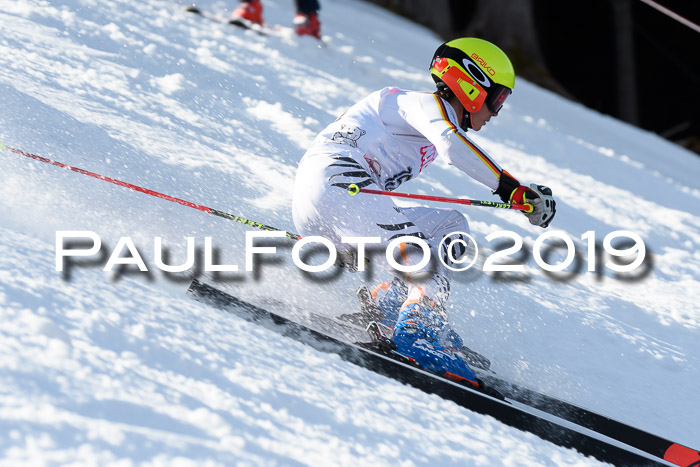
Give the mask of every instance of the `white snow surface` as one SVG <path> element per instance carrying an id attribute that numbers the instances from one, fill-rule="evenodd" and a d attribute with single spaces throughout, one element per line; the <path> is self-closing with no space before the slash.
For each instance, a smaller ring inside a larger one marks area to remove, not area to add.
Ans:
<path id="1" fill-rule="evenodd" d="M 225 464 L 578 465 L 596 463 L 591 459 L 366 370 L 185 297 L 187 282 L 170 280 L 154 267 L 153 238 L 160 235 L 172 250 L 173 264 L 184 261 L 186 237 L 195 237 L 199 248 L 209 235 L 226 263 L 244 265 L 245 232 L 253 228 L 2 150 L 0 158 L 0 454 L 3 464 L 77 464 L 214 465 Z M 5 145 L 293 232 L 291 196 L 296 164 L 315 134 L 357 100 L 387 85 L 431 91 L 426 65 L 441 39 L 423 28 L 358 0 L 322 0 L 324 45 L 286 30 L 265 37 L 183 12 L 181 3 L 163 0 L 1 0 L 0 9 L 0 139 Z M 585 260 L 584 233 L 592 230 L 600 243 L 609 232 L 624 229 L 641 234 L 652 259 L 647 276 L 634 281 L 620 279 L 605 267 L 601 276 L 583 269 L 568 280 L 554 280 L 533 263 L 532 244 L 543 231 L 515 212 L 463 206 L 484 259 L 495 246 L 484 237 L 499 230 L 511 230 L 525 238 L 527 272 L 503 281 L 476 268 L 455 276 L 449 310 L 455 327 L 470 347 L 488 356 L 499 375 L 690 446 L 699 447 L 700 287 L 700 158 L 662 139 L 580 106 L 521 80 L 499 117 L 472 138 L 518 179 L 550 185 L 559 209 L 552 228 L 571 236 Z M 356 308 L 355 287 L 387 278 L 378 270 L 369 275 L 343 273 L 333 280 L 313 283 L 289 262 L 292 241 L 277 242 L 279 261 L 267 260 L 256 274 L 239 272 L 225 286 L 248 299 L 283 312 L 293 306 L 333 316 Z M 89 230 L 99 234 L 109 255 L 122 235 L 132 238 L 152 272 L 111 276 L 95 264 L 75 267 L 68 281 L 55 269 L 55 237 L 58 230 Z M 494 200 L 489 190 L 438 160 L 403 191 Z M 264 0 L 268 23 L 290 25 L 293 1 Z M 198 6 L 227 16 L 235 1 L 198 1 Z"/>

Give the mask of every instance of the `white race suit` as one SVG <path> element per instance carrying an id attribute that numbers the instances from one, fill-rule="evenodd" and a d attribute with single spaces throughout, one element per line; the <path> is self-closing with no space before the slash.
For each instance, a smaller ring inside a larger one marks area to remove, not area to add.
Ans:
<path id="1" fill-rule="evenodd" d="M 391 191 L 417 176 L 439 155 L 464 172 L 493 190 L 498 188 L 503 169 L 469 139 L 459 125 L 456 113 L 450 104 L 435 94 L 388 87 L 373 93 L 353 106 L 318 135 L 299 163 L 294 190 L 293 217 L 296 228 L 302 236 L 322 236 L 333 242 L 339 252 L 353 248 L 341 242 L 341 237 L 380 237 L 383 247 L 396 237 L 411 236 L 422 238 L 430 245 L 432 256 L 439 255 L 449 262 L 444 241 L 442 251 L 437 251 L 442 238 L 450 232 L 469 232 L 467 220 L 462 213 L 450 209 L 418 208 L 399 208 L 390 197 L 361 193 L 353 196 L 348 193 L 348 186 L 355 183 L 358 187 Z M 418 282 L 415 274 L 408 276 L 389 266 L 383 255 L 375 255 L 385 269 L 410 284 L 409 297 L 418 293 L 443 304 L 449 293 L 449 270 L 439 261 L 432 261 L 425 269 L 424 279 Z M 400 247 L 401 259 L 410 265 L 417 264 L 423 257 L 423 251 L 410 242 Z M 453 258 L 464 252 L 464 246 L 454 241 Z"/>

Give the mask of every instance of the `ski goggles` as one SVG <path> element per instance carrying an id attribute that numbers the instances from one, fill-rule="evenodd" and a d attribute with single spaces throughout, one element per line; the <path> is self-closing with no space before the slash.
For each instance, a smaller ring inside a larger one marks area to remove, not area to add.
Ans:
<path id="1" fill-rule="evenodd" d="M 485 104 L 492 113 L 497 114 L 502 108 L 507 97 L 511 95 L 512 90 L 505 86 L 499 84 L 495 84 L 495 89 L 489 91 L 485 100 Z"/>

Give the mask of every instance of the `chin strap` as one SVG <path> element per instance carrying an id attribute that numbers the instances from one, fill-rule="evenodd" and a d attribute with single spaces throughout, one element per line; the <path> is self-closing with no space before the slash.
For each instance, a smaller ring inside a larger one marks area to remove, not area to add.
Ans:
<path id="1" fill-rule="evenodd" d="M 472 128 L 471 121 L 471 114 L 465 110 L 464 111 L 462 121 L 460 126 L 465 132 Z"/>

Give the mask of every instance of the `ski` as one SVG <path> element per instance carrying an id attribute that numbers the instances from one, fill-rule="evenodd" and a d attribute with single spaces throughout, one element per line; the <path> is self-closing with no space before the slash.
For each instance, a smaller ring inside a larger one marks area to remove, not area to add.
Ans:
<path id="1" fill-rule="evenodd" d="M 606 416 L 562 400 L 507 381 L 492 373 L 485 373 L 474 370 L 481 380 L 495 390 L 505 394 L 507 398 L 556 416 L 590 430 L 621 442 L 676 465 L 700 467 L 700 452 L 632 426 L 623 423 Z"/>
<path id="2" fill-rule="evenodd" d="M 597 413 L 551 396 L 547 396 L 528 388 L 504 380 L 490 370 L 490 360 L 467 347 L 461 349 L 452 349 L 460 352 L 485 386 L 499 394 L 504 394 L 510 399 L 553 415 L 624 443 L 665 460 L 673 459 L 680 465 L 690 465 L 700 460 L 693 450 L 686 447 Z M 358 325 L 369 326 L 368 331 L 378 343 L 391 338 L 393 328 L 372 321 L 384 319 L 384 315 L 376 304 L 368 288 L 363 285 L 357 289 L 356 294 L 360 302 L 360 311 L 355 313 L 340 315 L 339 319 Z M 683 464 L 685 456 L 690 460 Z"/>
<path id="3" fill-rule="evenodd" d="M 227 18 L 216 15 L 200 9 L 194 6 L 185 6 L 183 11 L 195 14 L 206 19 L 222 24 L 226 24 L 238 27 L 245 30 L 249 30 L 255 32 L 261 36 L 291 37 L 296 35 L 294 29 L 281 25 L 257 24 L 242 18 Z M 319 46 L 325 47 L 330 45 L 326 39 L 317 39 Z"/>
<path id="4" fill-rule="evenodd" d="M 251 22 L 241 18 L 225 18 L 200 9 L 194 6 L 186 6 L 184 9 L 185 12 L 189 12 L 218 23 L 232 25 L 244 29 L 253 31 L 263 36 L 274 35 L 278 36 L 283 35 L 284 30 L 288 29 L 281 26 L 272 27 Z M 291 34 L 291 29 L 289 33 Z"/>
<path id="5" fill-rule="evenodd" d="M 452 349 L 460 352 L 485 386 L 498 393 L 506 395 L 510 399 L 553 415 L 624 443 L 665 460 L 675 459 L 677 464 L 688 465 L 700 460 L 694 451 L 683 446 L 592 411 L 553 397 L 544 395 L 531 389 L 504 380 L 490 370 L 490 360 L 467 347 L 461 349 Z M 376 336 L 376 341 L 385 341 L 392 336 L 393 328 L 371 321 L 382 320 L 384 316 L 375 303 L 368 288 L 363 285 L 358 288 L 356 294 L 360 302 L 360 311 L 356 313 L 341 315 L 340 319 L 361 325 L 369 325 L 370 335 Z M 683 464 L 685 455 L 691 460 Z"/>
<path id="6" fill-rule="evenodd" d="M 257 32 L 258 34 L 267 35 L 271 33 L 264 26 L 249 22 L 242 19 L 228 19 L 209 13 L 194 6 L 186 6 L 183 11 L 192 13 L 216 22 L 223 24 L 228 24 Z"/>
<path id="7" fill-rule="evenodd" d="M 424 391 L 454 402 L 475 412 L 491 416 L 510 426 L 533 433 L 541 438 L 561 446 L 575 449 L 583 454 L 618 465 L 657 464 L 665 460 L 683 466 L 700 465 L 700 452 L 643 431 L 588 410 L 505 381 L 488 372 L 478 374 L 484 383 L 482 390 L 458 383 L 425 371 L 408 362 L 390 355 L 390 349 L 375 343 L 359 343 L 346 342 L 325 333 L 263 309 L 196 280 L 189 287 L 188 293 L 196 299 L 304 343 L 320 351 L 337 354 L 345 360 Z M 563 425 L 528 409 L 544 412 L 565 421 Z M 488 393 L 484 388 L 503 396 L 503 400 Z M 566 426 L 566 422 L 579 426 L 582 431 Z M 608 439 L 600 439 L 585 430 L 592 431 Z"/>

